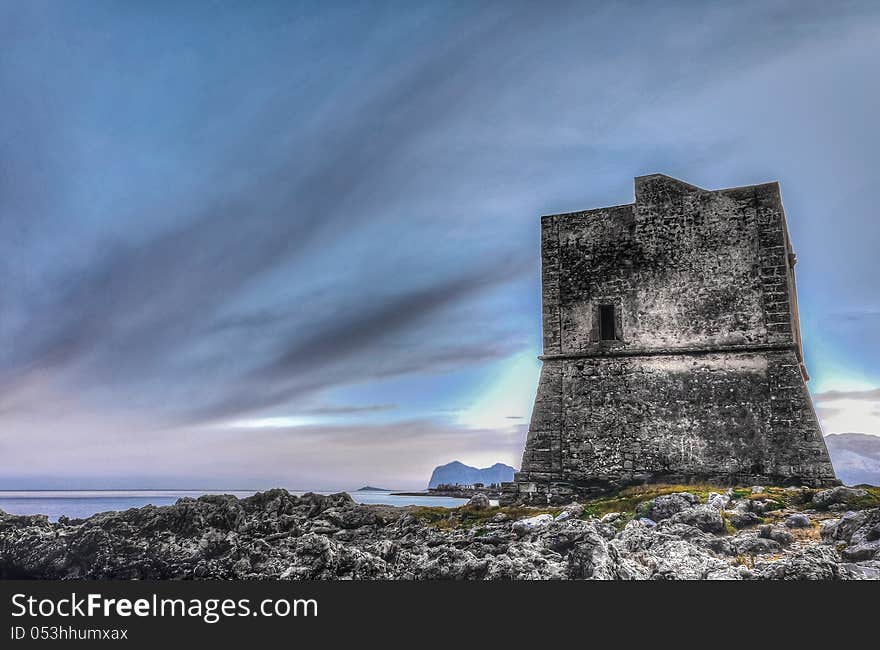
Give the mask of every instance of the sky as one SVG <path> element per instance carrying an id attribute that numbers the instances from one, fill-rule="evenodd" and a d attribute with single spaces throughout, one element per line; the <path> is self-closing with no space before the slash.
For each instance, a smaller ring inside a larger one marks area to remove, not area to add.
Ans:
<path id="1" fill-rule="evenodd" d="M 810 385 L 825 432 L 880 433 L 880 222 L 876 217 L 880 140 L 880 4 L 873 2 L 600 3 L 434 2 L 0 2 L 0 467 L 0 488 L 227 488 L 353 489 L 363 484 L 423 488 L 434 466 L 456 459 L 480 467 L 501 461 L 518 467 L 540 365 L 539 215 L 632 202 L 634 176 L 660 172 L 709 189 L 779 180 L 798 261 L 799 305 Z"/>

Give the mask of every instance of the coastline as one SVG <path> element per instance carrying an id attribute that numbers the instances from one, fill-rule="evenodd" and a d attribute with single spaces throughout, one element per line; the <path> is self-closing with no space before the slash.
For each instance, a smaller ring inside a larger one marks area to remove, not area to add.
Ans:
<path id="1" fill-rule="evenodd" d="M 113 579 L 120 580 L 253 579 L 373 580 L 454 579 L 480 580 L 591 579 L 847 579 L 880 579 L 880 541 L 873 535 L 880 526 L 880 488 L 840 488 L 819 491 L 806 488 L 761 487 L 728 489 L 711 486 L 643 486 L 640 491 L 609 495 L 564 507 L 510 506 L 439 508 L 357 504 L 348 493 L 294 495 L 279 488 L 241 499 L 226 494 L 182 499 L 170 506 L 149 506 L 50 523 L 46 516 L 0 515 L 0 579 Z"/>

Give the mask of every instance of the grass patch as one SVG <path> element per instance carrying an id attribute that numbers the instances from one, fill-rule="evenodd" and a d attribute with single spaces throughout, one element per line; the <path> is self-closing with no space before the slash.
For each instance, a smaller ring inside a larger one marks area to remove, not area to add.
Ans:
<path id="1" fill-rule="evenodd" d="M 788 504 L 786 499 L 784 499 L 778 495 L 773 495 L 766 492 L 750 495 L 748 498 L 753 501 L 764 501 L 766 504 L 765 508 L 768 512 L 778 510 L 784 509 Z"/>
<path id="2" fill-rule="evenodd" d="M 857 497 L 847 502 L 847 505 L 854 509 L 863 509 L 880 507 L 880 487 L 861 485 L 858 488 L 866 491 L 866 495 L 862 497 Z"/>
<path id="3" fill-rule="evenodd" d="M 810 527 L 797 529 L 787 529 L 792 535 L 795 541 L 801 542 L 808 541 L 817 542 L 821 541 L 821 527 L 814 522 Z"/>
<path id="4" fill-rule="evenodd" d="M 722 512 L 722 519 L 724 524 L 724 528 L 725 534 L 730 535 L 734 535 L 737 533 L 737 529 L 731 524 L 727 516 Z"/>
<path id="5" fill-rule="evenodd" d="M 618 493 L 586 500 L 584 504 L 584 517 L 592 516 L 597 517 L 613 512 L 621 512 L 630 519 L 636 516 L 647 516 L 647 503 L 659 496 L 680 492 L 688 492 L 695 495 L 703 504 L 711 492 L 723 493 L 727 488 L 706 484 L 651 484 L 627 487 Z"/>
<path id="6" fill-rule="evenodd" d="M 623 515 L 614 525 L 620 528 L 634 518 L 646 514 L 647 504 L 658 496 L 679 492 L 688 492 L 695 495 L 701 503 L 705 503 L 711 491 L 723 494 L 730 488 L 721 485 L 702 484 L 655 484 L 632 486 L 618 492 L 579 501 L 584 506 L 583 519 L 592 517 L 599 518 L 611 512 L 619 512 Z M 450 508 L 424 506 L 414 508 L 410 513 L 424 523 L 439 529 L 478 528 L 477 535 L 489 532 L 486 527 L 495 515 L 503 513 L 513 520 L 545 514 L 556 516 L 561 512 L 562 508 L 515 505 L 475 509 L 465 506 Z M 732 489 L 732 498 L 767 501 L 769 517 L 775 519 L 781 516 L 775 513 L 788 507 L 812 507 L 812 497 L 816 490 L 787 491 L 782 487 L 767 486 L 759 493 L 752 494 L 751 487 L 736 487 Z M 857 487 L 866 491 L 866 495 L 853 500 L 846 505 L 852 509 L 880 507 L 880 487 L 862 485 Z M 791 531 L 797 537 L 812 538 L 819 535 L 818 526 L 800 533 Z M 725 531 L 729 534 L 737 533 L 725 516 Z"/>
<path id="7" fill-rule="evenodd" d="M 845 505 L 847 509 L 854 510 L 860 510 L 880 507 L 880 487 L 861 484 L 863 485 L 850 486 L 865 491 L 865 495 L 860 497 L 852 497 L 846 500 Z M 827 511 L 829 506 L 820 506 L 812 502 L 815 492 L 810 494 L 810 500 L 805 505 L 820 511 Z"/>

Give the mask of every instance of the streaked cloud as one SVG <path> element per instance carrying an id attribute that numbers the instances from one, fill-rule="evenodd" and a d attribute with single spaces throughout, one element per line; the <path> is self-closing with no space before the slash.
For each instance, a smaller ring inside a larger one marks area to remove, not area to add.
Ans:
<path id="1" fill-rule="evenodd" d="M 37 2 L 0 5 L 0 97 L 0 433 L 0 479 L 9 487 L 55 480 L 55 487 L 134 481 L 141 486 L 309 484 L 379 483 L 417 487 L 416 477 L 455 457 L 482 467 L 500 461 L 515 465 L 537 381 L 540 315 L 538 214 L 629 202 L 633 175 L 661 171 L 709 188 L 780 179 L 795 247 L 807 359 L 826 431 L 852 426 L 878 433 L 875 400 L 860 394 L 880 385 L 875 269 L 880 224 L 874 219 L 880 90 L 864 80 L 877 78 L 880 11 L 876 3 L 764 2 L 668 5 L 556 3 L 552 12 L 534 3 L 304 3 L 129 5 Z"/>

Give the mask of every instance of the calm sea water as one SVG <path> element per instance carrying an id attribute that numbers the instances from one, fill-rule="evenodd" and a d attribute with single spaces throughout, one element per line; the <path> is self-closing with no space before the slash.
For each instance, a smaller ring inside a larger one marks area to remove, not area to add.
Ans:
<path id="1" fill-rule="evenodd" d="M 206 494 L 232 494 L 238 497 L 252 496 L 253 491 L 216 491 L 134 490 L 130 491 L 0 491 L 0 510 L 13 514 L 46 514 L 52 522 L 62 515 L 72 518 L 85 518 L 97 513 L 137 508 L 152 504 L 158 506 L 174 504 L 180 497 L 197 497 Z M 388 492 L 354 491 L 350 495 L 356 502 L 367 504 L 382 504 L 398 506 L 409 505 L 421 505 L 447 507 L 455 507 L 466 503 L 466 499 L 424 496 L 393 496 Z M 306 492 L 291 492 L 299 496 Z"/>

